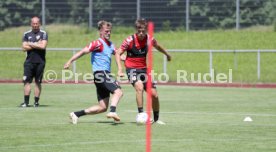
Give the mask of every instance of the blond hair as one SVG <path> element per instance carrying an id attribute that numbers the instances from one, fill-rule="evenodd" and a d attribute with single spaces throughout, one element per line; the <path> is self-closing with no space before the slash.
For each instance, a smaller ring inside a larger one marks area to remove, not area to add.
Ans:
<path id="1" fill-rule="evenodd" d="M 99 21 L 97 25 L 98 25 L 98 30 L 101 30 L 104 25 L 106 25 L 108 27 L 112 27 L 112 23 L 110 22 L 104 21 L 106 20 L 103 20 Z"/>

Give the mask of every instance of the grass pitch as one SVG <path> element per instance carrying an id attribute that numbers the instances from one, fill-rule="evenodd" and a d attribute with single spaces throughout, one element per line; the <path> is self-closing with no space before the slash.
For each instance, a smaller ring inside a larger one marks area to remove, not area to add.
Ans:
<path id="1" fill-rule="evenodd" d="M 23 88 L 22 84 L 0 84 L 0 151 L 11 152 L 69 152 L 84 151 L 107 152 L 111 151 L 116 152 L 141 152 L 145 151 L 145 126 L 137 126 L 135 122 L 136 110 L 135 96 L 133 88 L 129 85 L 123 85 L 124 96 L 118 107 L 117 111 L 122 120 L 120 124 L 115 124 L 110 120 L 105 118 L 105 114 L 81 117 L 77 125 L 70 124 L 68 116 L 69 112 L 82 109 L 97 103 L 96 99 L 95 86 L 91 84 L 83 85 L 52 85 L 44 84 L 41 99 L 41 106 L 38 108 L 19 108 L 18 105 L 23 101 Z M 271 152 L 276 151 L 276 98 L 275 89 L 265 89 L 213 88 L 189 87 L 159 86 L 158 89 L 161 102 L 161 120 L 165 121 L 167 124 L 163 126 L 155 124 L 152 127 L 152 151 L 156 152 Z M 246 116 L 250 116 L 254 122 L 242 122 Z M 33 95 L 30 100 L 31 105 L 33 102 Z"/>

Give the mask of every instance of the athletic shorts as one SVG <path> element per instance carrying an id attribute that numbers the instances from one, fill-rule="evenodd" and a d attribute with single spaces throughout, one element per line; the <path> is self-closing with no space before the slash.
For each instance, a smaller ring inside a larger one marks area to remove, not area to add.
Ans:
<path id="1" fill-rule="evenodd" d="M 97 71 L 93 73 L 94 75 L 94 82 L 96 86 L 97 91 L 97 95 L 98 101 L 99 101 L 105 98 L 110 97 L 110 93 L 112 93 L 113 94 L 116 89 L 121 88 L 118 83 L 112 76 L 109 71 Z"/>
<path id="2" fill-rule="evenodd" d="M 35 78 L 35 82 L 38 83 L 42 83 L 43 74 L 45 66 L 45 63 L 36 63 L 24 62 L 24 68 L 23 83 L 32 83 L 33 79 L 34 78 Z"/>
<path id="3" fill-rule="evenodd" d="M 137 69 L 127 68 L 126 71 L 128 78 L 131 84 L 134 86 L 137 81 L 140 80 L 143 82 L 144 90 L 146 90 L 146 84 L 148 79 L 147 78 L 147 69 L 143 68 L 145 69 Z M 156 88 L 156 83 L 152 82 L 152 88 Z"/>

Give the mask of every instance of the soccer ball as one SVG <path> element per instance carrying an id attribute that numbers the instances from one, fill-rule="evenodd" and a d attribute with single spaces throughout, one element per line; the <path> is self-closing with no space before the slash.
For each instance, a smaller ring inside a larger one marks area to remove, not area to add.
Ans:
<path id="1" fill-rule="evenodd" d="M 136 117 L 136 123 L 139 124 L 145 124 L 146 123 L 148 118 L 148 114 L 144 112 L 142 113 L 138 113 Z"/>

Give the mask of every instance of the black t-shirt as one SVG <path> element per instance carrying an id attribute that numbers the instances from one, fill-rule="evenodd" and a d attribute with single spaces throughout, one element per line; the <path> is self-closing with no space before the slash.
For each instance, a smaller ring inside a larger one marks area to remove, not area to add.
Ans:
<path id="1" fill-rule="evenodd" d="M 27 51 L 27 53 L 26 62 L 35 63 L 45 63 L 46 48 L 45 50 L 35 49 L 31 49 L 33 50 Z M 34 32 L 31 30 L 26 32 L 25 32 L 23 36 L 23 42 L 37 42 L 41 40 L 45 40 L 48 41 L 48 36 L 46 32 L 42 30 L 38 31 L 39 32 Z"/>

